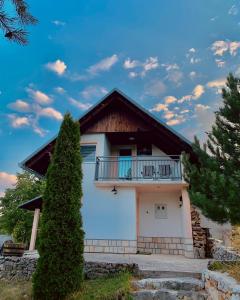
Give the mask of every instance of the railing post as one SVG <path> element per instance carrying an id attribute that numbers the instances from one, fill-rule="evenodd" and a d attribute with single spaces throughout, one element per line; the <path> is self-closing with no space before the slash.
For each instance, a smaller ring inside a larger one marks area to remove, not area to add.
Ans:
<path id="1" fill-rule="evenodd" d="M 97 181 L 99 176 L 99 166 L 100 160 L 98 156 L 96 159 L 95 175 L 95 181 Z"/>
<path id="2" fill-rule="evenodd" d="M 180 166 L 180 176 L 181 180 L 183 180 L 183 176 L 184 172 L 182 160 L 182 153 L 179 158 Z"/>

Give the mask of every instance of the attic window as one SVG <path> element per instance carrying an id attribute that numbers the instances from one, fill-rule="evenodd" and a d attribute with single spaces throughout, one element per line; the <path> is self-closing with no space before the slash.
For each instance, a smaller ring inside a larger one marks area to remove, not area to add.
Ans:
<path id="1" fill-rule="evenodd" d="M 80 149 L 81 154 L 83 162 L 95 162 L 96 150 L 96 145 L 83 145 L 85 146 L 81 146 Z"/>
<path id="2" fill-rule="evenodd" d="M 150 144 L 138 144 L 137 147 L 137 155 L 140 156 L 149 156 L 147 155 L 151 156 L 152 154 L 152 145 Z"/>

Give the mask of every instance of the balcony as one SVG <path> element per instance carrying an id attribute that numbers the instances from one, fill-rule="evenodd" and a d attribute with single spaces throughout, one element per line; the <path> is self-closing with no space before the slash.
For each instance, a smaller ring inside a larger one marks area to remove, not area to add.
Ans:
<path id="1" fill-rule="evenodd" d="M 98 182 L 104 182 L 108 181 L 129 182 L 135 181 L 146 182 L 163 182 L 182 181 L 182 170 L 181 161 L 179 156 L 173 156 L 169 157 L 163 156 L 156 156 L 144 157 L 122 156 L 116 157 L 110 156 L 112 157 L 97 157 L 96 161 L 95 180 Z"/>

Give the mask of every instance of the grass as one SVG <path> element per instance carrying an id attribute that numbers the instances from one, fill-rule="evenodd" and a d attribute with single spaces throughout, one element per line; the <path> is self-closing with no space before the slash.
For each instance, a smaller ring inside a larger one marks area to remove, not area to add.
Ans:
<path id="1" fill-rule="evenodd" d="M 214 261 L 209 268 L 210 270 L 214 271 L 223 272 L 221 273 L 226 272 L 238 282 L 240 283 L 240 261 L 238 262 L 224 262 Z"/>
<path id="2" fill-rule="evenodd" d="M 103 278 L 85 281 L 82 290 L 76 293 L 71 297 L 66 300 L 114 300 L 123 299 L 127 300 L 131 298 L 129 294 L 130 290 L 130 282 L 131 276 L 127 273 L 122 273 L 111 277 Z M 32 300 L 31 282 L 6 282 L 0 281 L 0 300 Z"/>

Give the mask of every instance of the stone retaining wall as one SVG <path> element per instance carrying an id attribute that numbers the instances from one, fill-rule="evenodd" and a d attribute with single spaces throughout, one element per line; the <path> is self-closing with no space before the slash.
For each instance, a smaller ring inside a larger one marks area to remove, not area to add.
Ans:
<path id="1" fill-rule="evenodd" d="M 240 254 L 239 254 L 231 248 L 230 247 L 226 247 L 222 245 L 217 244 L 213 247 L 212 251 L 212 255 L 215 260 L 226 261 L 233 261 L 240 260 Z"/>
<path id="2" fill-rule="evenodd" d="M 22 280 L 30 280 L 36 268 L 37 261 L 37 257 L 4 257 L 0 256 L 0 280 L 15 280 L 19 281 Z M 138 275 L 139 273 L 138 265 L 134 264 L 118 264 L 110 263 L 88 262 L 84 262 L 84 274 L 86 278 L 91 279 L 116 274 L 120 272 L 127 271 L 134 274 L 134 275 Z"/>
<path id="3" fill-rule="evenodd" d="M 208 300 L 219 300 L 217 299 L 226 300 L 239 300 L 240 298 L 240 286 L 236 281 L 236 280 L 229 276 L 225 273 L 221 273 L 207 270 L 203 274 L 203 279 L 205 287 L 205 289 L 208 294 Z"/>

